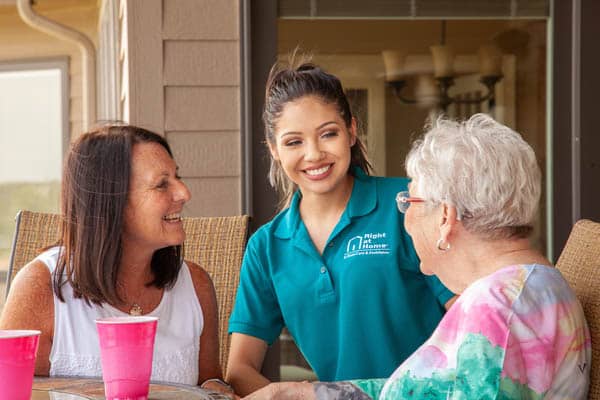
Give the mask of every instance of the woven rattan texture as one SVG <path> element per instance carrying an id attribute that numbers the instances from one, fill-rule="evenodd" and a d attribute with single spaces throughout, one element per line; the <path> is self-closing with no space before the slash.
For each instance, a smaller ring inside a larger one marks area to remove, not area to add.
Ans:
<path id="1" fill-rule="evenodd" d="M 60 216 L 56 214 L 41 213 L 26 211 L 19 211 L 17 218 L 18 230 L 15 231 L 16 238 L 14 246 L 12 250 L 12 269 L 8 278 L 10 283 L 21 268 L 42 252 L 44 248 L 57 242 L 60 220 Z"/>
<path id="2" fill-rule="evenodd" d="M 600 224 L 589 220 L 580 220 L 575 225 L 557 263 L 558 268 L 574 290 L 583 306 L 591 335 L 592 345 L 592 357 L 591 380 L 588 399 L 600 400 Z"/>
<path id="3" fill-rule="evenodd" d="M 212 278 L 216 291 L 219 313 L 219 325 L 220 359 L 223 372 L 225 374 L 230 341 L 230 337 L 227 332 L 229 318 L 233 305 L 239 280 L 239 273 L 247 237 L 249 216 L 234 216 L 232 217 L 222 217 L 188 218 L 184 220 L 184 229 L 186 233 L 186 238 L 184 250 L 185 259 L 195 262 L 208 271 Z"/>
<path id="4" fill-rule="evenodd" d="M 184 220 L 184 228 L 186 232 L 186 240 L 184 246 L 184 259 L 195 262 L 207 270 L 211 276 L 215 286 L 219 312 L 220 361 L 224 374 L 228 355 L 230 339 L 227 333 L 229 316 L 232 309 L 239 280 L 239 272 L 247 237 L 249 217 L 245 216 L 189 218 Z M 16 272 L 40 253 L 43 248 L 56 242 L 60 220 L 60 215 L 24 211 L 20 212 L 20 221 L 16 234 L 16 241 L 13 251 L 13 270 L 8 278 L 11 282 Z"/>

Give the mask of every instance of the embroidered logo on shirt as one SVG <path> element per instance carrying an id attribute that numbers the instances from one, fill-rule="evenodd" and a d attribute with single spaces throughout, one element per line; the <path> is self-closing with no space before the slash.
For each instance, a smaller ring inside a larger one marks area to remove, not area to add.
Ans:
<path id="1" fill-rule="evenodd" d="M 363 255 L 386 255 L 391 253 L 389 244 L 387 242 L 387 236 L 385 232 L 381 233 L 366 233 L 362 235 L 351 238 L 348 242 L 344 258 L 345 259 L 356 256 Z"/>

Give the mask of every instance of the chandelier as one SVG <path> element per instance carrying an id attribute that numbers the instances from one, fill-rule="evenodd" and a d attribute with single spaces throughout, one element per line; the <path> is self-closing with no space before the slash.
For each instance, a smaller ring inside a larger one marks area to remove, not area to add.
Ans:
<path id="1" fill-rule="evenodd" d="M 480 46 L 478 52 L 480 81 L 486 89 L 485 93 L 466 98 L 450 95 L 449 90 L 454 85 L 455 73 L 455 56 L 452 47 L 446 44 L 446 21 L 442 21 L 441 28 L 441 37 L 440 44 L 430 46 L 433 68 L 433 80 L 431 74 L 417 74 L 415 88 L 416 98 L 409 98 L 402 94 L 410 74 L 409 70 L 405 68 L 406 54 L 398 50 L 384 50 L 382 53 L 385 69 L 386 84 L 391 87 L 396 97 L 405 103 L 410 104 L 421 103 L 427 105 L 436 105 L 445 112 L 450 104 L 476 104 L 494 99 L 494 87 L 502 78 L 502 53 L 496 45 L 490 43 Z"/>

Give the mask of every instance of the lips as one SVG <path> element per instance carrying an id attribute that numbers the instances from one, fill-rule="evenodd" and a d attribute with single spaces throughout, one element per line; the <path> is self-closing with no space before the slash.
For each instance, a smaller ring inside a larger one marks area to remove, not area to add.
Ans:
<path id="1" fill-rule="evenodd" d="M 178 222 L 182 220 L 180 213 L 171 213 L 173 214 L 169 214 L 163 217 L 163 221 L 164 220 L 168 222 Z"/>
<path id="2" fill-rule="evenodd" d="M 309 169 L 305 169 L 304 171 L 307 175 L 312 176 L 314 177 L 319 176 L 329 171 L 333 164 L 329 164 L 318 168 Z"/>

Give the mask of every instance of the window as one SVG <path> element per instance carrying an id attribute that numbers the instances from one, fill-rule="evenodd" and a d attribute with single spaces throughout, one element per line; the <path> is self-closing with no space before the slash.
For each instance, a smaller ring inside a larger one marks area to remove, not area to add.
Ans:
<path id="1" fill-rule="evenodd" d="M 6 64 L 0 64 L 0 179 L 0 260 L 0 279 L 3 286 L 14 230 L 14 218 L 18 210 L 25 209 L 36 211 L 58 212 L 62 161 L 68 141 L 68 88 L 67 79 L 68 63 L 67 59 L 49 61 Z M 0 305 L 4 298 L 4 288 L 0 292 Z"/>

